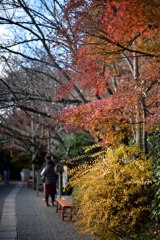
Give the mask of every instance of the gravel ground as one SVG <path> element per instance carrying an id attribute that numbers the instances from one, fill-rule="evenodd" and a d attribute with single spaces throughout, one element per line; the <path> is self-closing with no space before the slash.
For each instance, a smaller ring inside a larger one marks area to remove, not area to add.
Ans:
<path id="1" fill-rule="evenodd" d="M 18 240 L 79 240 L 81 236 L 75 232 L 75 228 L 74 223 L 68 220 L 66 217 L 64 221 L 61 220 L 61 210 L 56 214 L 56 206 L 45 207 L 45 202 L 43 202 L 43 193 L 41 192 L 38 197 L 36 191 L 27 188 L 27 183 L 13 181 L 6 185 L 0 180 L 0 218 L 1 220 L 3 205 L 4 205 L 4 201 L 8 194 L 15 188 L 17 184 L 23 184 L 16 196 L 16 204 L 17 226 Z M 87 237 L 83 240 L 92 239 Z M 1 240 L 1 236 L 0 239 Z"/>
<path id="2" fill-rule="evenodd" d="M 65 222 L 61 220 L 61 210 L 56 214 L 56 207 L 45 207 L 45 203 L 42 201 L 43 197 L 42 192 L 37 198 L 36 192 L 31 189 L 28 189 L 26 184 L 21 189 L 17 195 L 16 200 L 16 207 L 18 223 L 17 227 L 18 229 L 18 240 L 49 240 L 47 239 L 54 240 L 77 240 L 81 237 L 75 232 L 75 228 L 73 223 L 65 218 Z"/>

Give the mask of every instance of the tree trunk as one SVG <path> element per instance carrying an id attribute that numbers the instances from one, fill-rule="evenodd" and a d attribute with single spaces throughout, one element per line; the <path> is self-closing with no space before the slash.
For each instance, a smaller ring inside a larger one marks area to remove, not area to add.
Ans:
<path id="1" fill-rule="evenodd" d="M 142 114 L 143 122 L 143 133 L 142 137 L 143 135 L 143 141 L 142 139 L 143 143 L 143 152 L 146 154 L 148 154 L 147 137 L 147 131 L 145 130 L 146 124 L 146 112 L 144 99 L 142 100 L 143 108 L 143 114 L 142 112 L 143 116 Z"/>
<path id="2" fill-rule="evenodd" d="M 31 130 L 32 138 L 32 142 L 34 145 L 34 113 L 32 113 L 31 124 Z M 35 187 L 35 168 L 34 161 L 32 164 L 32 169 L 33 183 L 33 191 Z M 33 145 L 32 147 L 32 160 L 33 162 L 34 160 L 34 152 L 35 150 Z"/>
<path id="3" fill-rule="evenodd" d="M 141 124 L 139 122 L 139 113 L 137 113 L 136 118 L 136 144 L 140 146 L 141 149 Z M 138 79 L 138 74 L 139 76 L 138 67 L 138 58 L 136 53 L 133 53 L 133 76 L 136 82 Z M 136 108 L 138 111 L 139 107 L 139 99 L 137 99 L 137 104 Z"/>

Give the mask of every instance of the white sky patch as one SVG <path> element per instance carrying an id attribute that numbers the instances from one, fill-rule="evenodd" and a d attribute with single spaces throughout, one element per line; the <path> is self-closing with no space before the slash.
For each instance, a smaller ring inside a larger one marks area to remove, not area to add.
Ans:
<path id="1" fill-rule="evenodd" d="M 1 25 L 0 28 L 0 39 L 1 43 L 5 43 L 4 42 L 9 40 L 10 38 L 10 32 L 9 30 L 4 27 L 6 26 Z M 3 56 L 7 58 L 8 58 L 9 54 L 7 53 L 4 54 L 4 52 L 1 52 L 4 50 L 0 50 L 0 58 L 1 56 L 0 63 L 0 76 L 2 76 L 3 69 L 5 64 L 4 59 L 1 57 Z"/>

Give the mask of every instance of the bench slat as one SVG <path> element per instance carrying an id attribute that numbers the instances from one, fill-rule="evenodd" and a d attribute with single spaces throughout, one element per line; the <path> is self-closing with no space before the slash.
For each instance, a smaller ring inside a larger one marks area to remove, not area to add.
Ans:
<path id="1" fill-rule="evenodd" d="M 58 198 L 56 198 L 56 202 L 57 200 L 62 206 L 67 207 L 68 206 L 69 207 L 73 207 L 73 205 L 69 202 L 66 200 Z"/>

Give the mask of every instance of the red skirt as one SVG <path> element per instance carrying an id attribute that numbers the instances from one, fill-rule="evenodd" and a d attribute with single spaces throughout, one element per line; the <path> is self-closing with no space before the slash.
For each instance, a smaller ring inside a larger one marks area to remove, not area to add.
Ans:
<path id="1" fill-rule="evenodd" d="M 45 195 L 52 195 L 56 194 L 56 184 L 47 184 L 49 185 L 45 185 Z"/>

